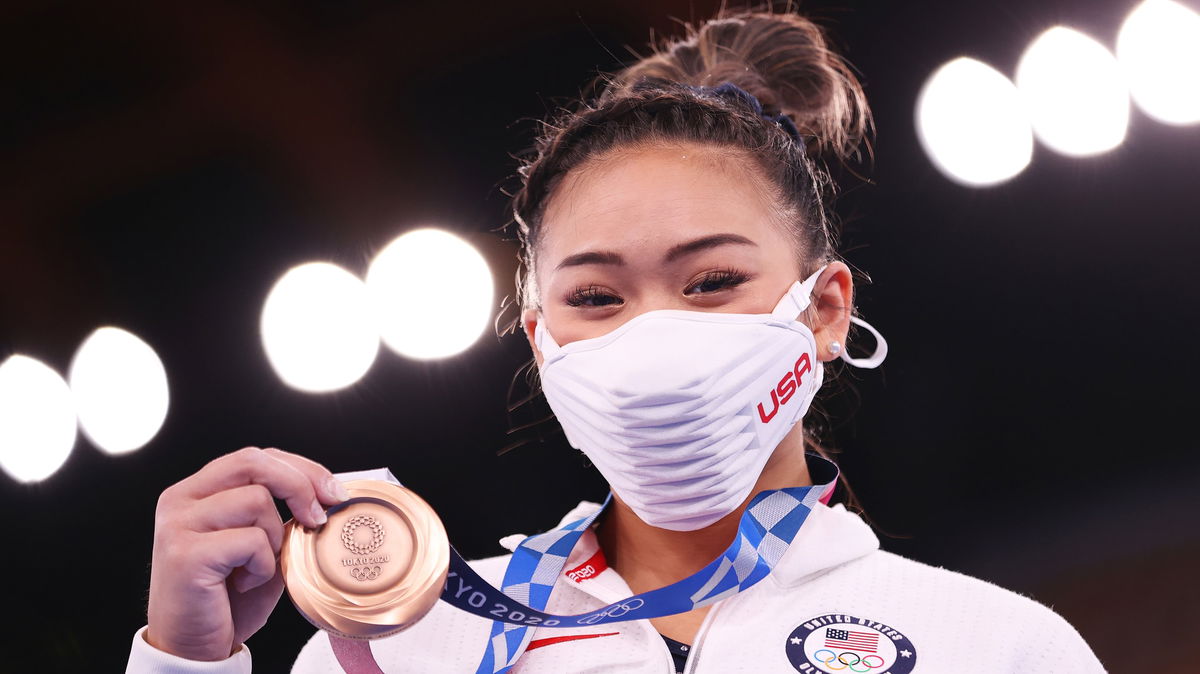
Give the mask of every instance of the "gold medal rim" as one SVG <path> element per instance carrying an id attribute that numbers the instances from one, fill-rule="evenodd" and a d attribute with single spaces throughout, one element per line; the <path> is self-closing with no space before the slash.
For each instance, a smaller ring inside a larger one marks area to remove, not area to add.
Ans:
<path id="1" fill-rule="evenodd" d="M 301 614 L 316 627 L 346 638 L 359 639 L 375 639 L 399 632 L 420 620 L 436 603 L 445 584 L 449 565 L 449 541 L 442 522 L 430 505 L 409 489 L 388 482 L 376 480 L 352 480 L 342 484 L 351 498 L 329 509 L 331 514 L 364 502 L 373 502 L 391 509 L 408 524 L 413 538 L 414 557 L 407 572 L 394 586 L 365 597 L 350 597 L 325 578 L 316 562 L 316 540 L 327 524 L 315 529 L 308 529 L 292 520 L 287 523 L 280 553 L 281 570 L 289 596 Z"/>

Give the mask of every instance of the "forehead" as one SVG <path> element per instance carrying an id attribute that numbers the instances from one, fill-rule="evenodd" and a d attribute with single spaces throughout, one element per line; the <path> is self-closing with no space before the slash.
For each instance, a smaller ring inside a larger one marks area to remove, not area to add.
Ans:
<path id="1" fill-rule="evenodd" d="M 779 217 L 766 181 L 748 159 L 716 148 L 681 145 L 648 147 L 612 153 L 575 170 L 564 179 L 551 200 L 543 219 L 540 255 L 548 258 L 563 257 L 584 249 L 658 249 L 679 241 L 717 232 L 734 232 L 755 240 L 783 236 L 775 222 Z"/>

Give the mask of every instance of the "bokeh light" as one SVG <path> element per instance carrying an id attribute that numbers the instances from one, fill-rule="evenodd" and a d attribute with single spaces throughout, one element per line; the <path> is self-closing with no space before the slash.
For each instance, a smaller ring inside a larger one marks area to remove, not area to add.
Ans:
<path id="1" fill-rule="evenodd" d="M 1020 173 L 1031 161 L 1033 142 L 1032 132 L 1016 89 L 1011 81 L 993 67 L 974 59 L 962 57 L 945 64 L 930 76 L 919 95 L 916 114 L 918 137 L 935 165 L 952 180 L 970 186 L 985 186 L 1001 183 Z"/>
<path id="2" fill-rule="evenodd" d="M 1147 0 L 1133 10 L 1122 26 L 1117 43 L 1117 58 L 1124 72 L 1133 99 L 1146 114 L 1164 123 L 1180 125 L 1200 122 L 1200 13 L 1172 0 Z"/>
<path id="3" fill-rule="evenodd" d="M 366 282 L 380 320 L 382 338 L 388 346 L 403 355 L 416 359 L 432 359 L 452 356 L 468 348 L 477 340 L 491 318 L 494 289 L 493 279 L 486 261 L 474 247 L 459 237 L 439 229 L 419 229 L 400 236 L 381 251 L 370 265 Z"/>
<path id="4" fill-rule="evenodd" d="M 378 352 L 378 332 L 363 282 L 351 273 L 331 263 L 314 262 L 301 265 L 290 270 L 277 282 L 266 299 L 261 318 L 262 339 L 269 361 L 280 378 L 288 385 L 305 392 L 325 392 L 341 389 L 358 381 L 372 365 Z"/>
<path id="5" fill-rule="evenodd" d="M 1035 135 L 1052 150 L 1071 156 L 1090 156 L 1113 149 L 1125 139 L 1129 118 L 1129 99 L 1123 76 L 1113 54 L 1097 41 L 1074 29 L 1058 26 L 1047 30 L 1031 43 L 1024 53 L 1018 65 L 1015 82 L 1026 105 Z"/>
<path id="6" fill-rule="evenodd" d="M 0 467 L 16 481 L 33 482 L 44 480 L 56 472 L 68 458 L 76 440 L 76 419 L 71 392 L 66 382 L 58 373 L 40 361 L 26 356 L 13 355 L 0 365 Z"/>
<path id="7" fill-rule="evenodd" d="M 144 446 L 158 433 L 166 417 L 169 405 L 169 391 L 165 369 L 161 360 L 152 347 L 132 333 L 116 327 L 102 327 L 91 334 L 78 349 L 70 368 L 69 383 L 73 394 L 80 427 L 95 446 L 110 454 L 127 453 Z"/>

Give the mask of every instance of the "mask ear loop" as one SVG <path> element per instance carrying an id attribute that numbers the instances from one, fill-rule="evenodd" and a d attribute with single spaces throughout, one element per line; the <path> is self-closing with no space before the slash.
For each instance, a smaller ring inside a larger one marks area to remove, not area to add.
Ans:
<path id="1" fill-rule="evenodd" d="M 820 268 L 802 282 L 795 282 L 773 310 L 772 315 L 776 318 L 787 321 L 796 321 L 811 303 L 811 295 L 818 279 L 828 265 Z M 843 350 L 839 357 L 850 365 L 865 369 L 872 369 L 881 365 L 888 353 L 888 345 L 880 332 L 864 320 L 851 315 L 850 322 L 868 330 L 876 338 L 876 348 L 870 356 L 856 358 L 849 355 L 848 350 Z"/>
<path id="2" fill-rule="evenodd" d="M 542 354 L 544 361 L 548 362 L 553 359 L 561 352 L 561 348 L 553 337 L 544 326 L 545 322 L 543 317 L 539 313 L 539 319 L 534 331 L 534 342 L 538 349 Z"/>
<path id="3" fill-rule="evenodd" d="M 842 351 L 840 358 L 856 368 L 871 369 L 878 367 L 886 358 L 888 351 L 888 344 L 878 330 L 865 321 L 852 315 L 849 321 L 869 331 L 876 339 L 876 348 L 870 356 L 859 358 L 851 357 L 847 350 Z"/>
<path id="4" fill-rule="evenodd" d="M 826 264 L 817 270 L 805 280 L 793 283 L 786 294 L 779 301 L 770 314 L 774 317 L 788 322 L 797 321 L 811 303 L 811 295 L 817 281 L 827 266 Z"/>

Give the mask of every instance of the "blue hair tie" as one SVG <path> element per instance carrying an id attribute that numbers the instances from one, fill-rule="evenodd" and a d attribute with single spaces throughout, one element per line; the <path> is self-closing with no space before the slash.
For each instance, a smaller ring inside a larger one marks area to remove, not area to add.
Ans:
<path id="1" fill-rule="evenodd" d="M 709 94 L 730 101 L 740 102 L 751 108 L 759 116 L 778 125 L 798 144 L 803 146 L 804 142 L 799 130 L 791 119 L 786 114 L 772 115 L 765 114 L 759 100 L 752 94 L 732 83 L 727 81 L 715 87 L 699 85 L 683 85 L 699 94 Z"/>

